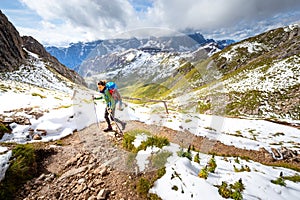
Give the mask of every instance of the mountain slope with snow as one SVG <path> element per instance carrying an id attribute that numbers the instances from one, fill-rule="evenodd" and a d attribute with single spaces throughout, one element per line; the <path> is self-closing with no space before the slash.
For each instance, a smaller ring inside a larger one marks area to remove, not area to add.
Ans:
<path id="1" fill-rule="evenodd" d="M 289 27 L 279 28 L 229 46 L 220 51 L 213 51 L 213 54 L 206 53 L 206 55 L 197 57 L 195 53 L 178 54 L 160 59 L 156 59 L 153 55 L 148 63 L 148 57 L 144 57 L 133 56 L 129 63 L 117 69 L 113 67 L 107 69 L 106 73 L 101 73 L 95 77 L 94 81 L 104 78 L 115 80 L 121 85 L 124 93 L 128 96 L 142 97 L 169 100 L 170 106 L 174 109 L 180 108 L 183 111 L 199 112 L 209 114 L 277 119 L 283 120 L 288 119 L 299 120 L 300 105 L 299 86 L 300 80 L 299 67 L 299 56 L 300 32 L 299 26 L 295 25 Z M 130 82 L 125 77 L 132 72 Z M 143 73 L 135 72 L 135 65 Z M 130 85 L 133 83 L 140 83 L 133 87 Z M 155 60 L 159 61 L 153 65 L 149 62 L 154 62 Z M 154 91 L 160 91 L 156 95 Z"/>

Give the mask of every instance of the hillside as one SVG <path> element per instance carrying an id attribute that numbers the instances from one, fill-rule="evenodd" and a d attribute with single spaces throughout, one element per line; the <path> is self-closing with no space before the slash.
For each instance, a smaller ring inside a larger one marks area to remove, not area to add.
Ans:
<path id="1" fill-rule="evenodd" d="M 0 28 L 0 64 L 0 72 L 4 73 L 8 72 L 12 72 L 21 68 L 19 67 L 27 67 L 31 65 L 31 57 L 28 52 L 34 53 L 39 55 L 40 59 L 45 63 L 45 66 L 54 72 L 60 74 L 68 79 L 72 82 L 83 85 L 85 85 L 83 78 L 78 75 L 75 71 L 69 69 L 65 66 L 59 63 L 57 59 L 49 54 L 40 43 L 33 38 L 29 36 L 25 36 L 21 37 L 18 32 L 15 28 L 12 23 L 10 23 L 5 15 L 0 11 L 0 17 L 1 21 Z"/>
<path id="2" fill-rule="evenodd" d="M 198 50 L 197 53 L 175 54 L 155 54 L 147 57 L 143 52 L 127 51 L 118 57 L 121 63 L 126 61 L 126 64 L 120 65 L 113 63 L 113 67 L 108 68 L 105 73 L 99 73 L 85 79 L 91 83 L 103 77 L 117 81 L 126 96 L 143 97 L 168 100 L 173 109 L 179 108 L 183 111 L 187 111 L 230 116 L 235 117 L 253 117 L 282 120 L 291 119 L 300 120 L 299 84 L 300 80 L 299 69 L 299 25 L 292 26 L 272 30 L 229 46 L 220 51 L 208 46 Z M 140 84 L 132 86 L 132 82 Z"/>

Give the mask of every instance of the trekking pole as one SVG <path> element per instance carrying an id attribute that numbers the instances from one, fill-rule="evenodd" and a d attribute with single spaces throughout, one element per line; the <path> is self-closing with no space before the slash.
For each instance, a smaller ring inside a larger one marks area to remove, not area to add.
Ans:
<path id="1" fill-rule="evenodd" d="M 97 122 L 96 122 L 98 127 L 100 128 L 98 129 L 101 129 L 100 126 L 97 113 L 96 106 L 97 105 L 94 99 L 94 96 L 92 96 L 93 101 L 94 105 L 94 110 L 96 117 Z"/>
<path id="2" fill-rule="evenodd" d="M 111 112 L 108 111 L 108 107 L 107 109 L 107 113 L 108 112 L 110 117 L 115 123 L 118 129 L 123 136 L 123 132 L 117 123 Z"/>

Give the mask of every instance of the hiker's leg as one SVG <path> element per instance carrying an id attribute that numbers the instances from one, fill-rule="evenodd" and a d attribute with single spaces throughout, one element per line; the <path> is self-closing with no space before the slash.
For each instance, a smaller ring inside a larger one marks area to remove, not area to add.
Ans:
<path id="1" fill-rule="evenodd" d="M 112 116 L 114 117 L 115 123 L 118 123 L 122 125 L 122 129 L 124 130 L 126 125 L 126 122 L 123 122 L 119 119 L 115 117 L 115 109 L 113 109 L 112 112 Z"/>
<path id="2" fill-rule="evenodd" d="M 109 118 L 109 114 L 107 110 L 108 109 L 105 109 L 105 113 L 104 117 L 107 123 L 109 129 L 111 126 L 110 119 Z"/>

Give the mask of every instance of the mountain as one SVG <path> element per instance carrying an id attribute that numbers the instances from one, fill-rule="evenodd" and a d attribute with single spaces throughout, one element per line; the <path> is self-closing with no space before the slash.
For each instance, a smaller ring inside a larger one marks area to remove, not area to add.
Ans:
<path id="1" fill-rule="evenodd" d="M 275 29 L 230 45 L 220 50 L 214 42 L 204 46 L 193 52 L 162 52 L 153 54 L 140 50 L 129 50 L 101 57 L 97 57 L 93 60 L 87 60 L 83 63 L 86 68 L 86 80 L 89 85 L 102 78 L 116 81 L 121 87 L 121 91 L 128 96 L 137 97 L 145 97 L 157 99 L 167 99 L 174 109 L 180 107 L 182 110 L 210 114 L 244 117 L 253 117 L 266 118 L 270 120 L 278 119 L 285 120 L 290 119 L 299 120 L 300 107 L 299 96 L 300 77 L 299 70 L 300 38 L 299 25 L 291 25 L 291 26 Z"/>
<path id="2" fill-rule="evenodd" d="M 26 68 L 27 71 L 32 69 L 37 68 L 37 72 L 39 67 L 32 64 L 33 60 L 31 59 L 39 60 L 48 71 L 55 74 L 55 73 L 66 78 L 72 82 L 79 84 L 84 85 L 86 84 L 83 78 L 81 77 L 73 70 L 68 69 L 67 67 L 63 65 L 54 57 L 48 53 L 40 43 L 33 38 L 29 36 L 25 36 L 21 37 L 18 32 L 13 25 L 1 11 L 0 14 L 0 34 L 0 67 L 1 77 L 4 79 L 11 79 L 11 77 L 6 74 L 22 70 L 22 69 Z M 48 76 L 45 74 L 45 78 Z"/>
<path id="3" fill-rule="evenodd" d="M 96 47 L 102 42 L 102 40 L 98 40 L 98 41 L 83 43 L 82 42 L 76 43 L 71 43 L 69 47 L 56 47 L 52 46 L 46 47 L 46 49 L 49 53 L 55 57 L 62 63 L 66 66 L 77 71 L 78 69 L 78 65 L 84 61 L 91 51 Z"/>
<path id="4" fill-rule="evenodd" d="M 52 55 L 56 57 L 59 61 L 67 66 L 71 69 L 73 69 L 79 72 L 81 71 L 80 66 L 86 59 L 90 59 L 96 57 L 102 57 L 108 55 L 112 53 L 125 51 L 131 49 L 137 49 L 146 51 L 159 52 L 176 52 L 193 51 L 202 46 L 209 43 L 216 42 L 221 49 L 230 44 L 235 42 L 233 40 L 229 40 L 215 41 L 212 39 L 206 39 L 199 33 L 194 33 L 192 34 L 176 36 L 153 37 L 139 39 L 135 37 L 127 39 L 118 39 L 100 40 L 92 42 L 84 43 L 81 42 L 77 43 L 73 43 L 68 47 L 60 47 L 60 48 L 52 46 L 46 47 L 46 50 Z"/>

